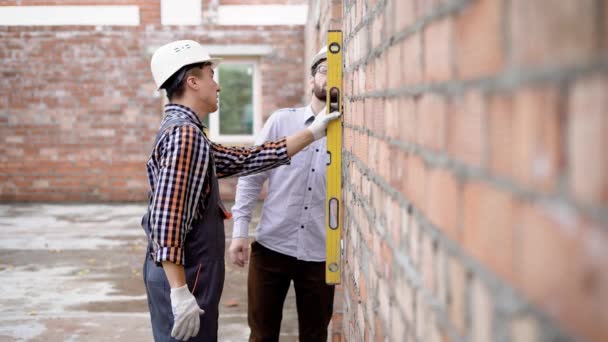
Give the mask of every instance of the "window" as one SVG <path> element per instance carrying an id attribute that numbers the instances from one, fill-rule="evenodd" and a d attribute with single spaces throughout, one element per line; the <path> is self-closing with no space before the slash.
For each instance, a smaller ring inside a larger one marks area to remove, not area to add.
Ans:
<path id="1" fill-rule="evenodd" d="M 254 61 L 234 60 L 224 60 L 218 67 L 215 74 L 221 87 L 218 111 L 209 115 L 204 122 L 209 128 L 210 137 L 215 141 L 233 143 L 252 143 L 260 125 L 259 104 L 259 92 L 257 66 Z"/>

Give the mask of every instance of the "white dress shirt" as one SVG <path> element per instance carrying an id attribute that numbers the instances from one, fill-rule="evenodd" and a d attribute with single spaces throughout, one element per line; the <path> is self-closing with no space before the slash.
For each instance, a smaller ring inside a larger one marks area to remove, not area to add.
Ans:
<path id="1" fill-rule="evenodd" d="M 247 237 L 253 209 L 264 182 L 268 179 L 268 193 L 263 205 L 262 215 L 256 230 L 256 241 L 268 249 L 306 261 L 326 261 L 325 235 L 326 163 L 328 159 L 326 149 L 326 137 L 314 142 L 291 158 L 291 164 L 253 175 L 239 178 L 236 194 L 235 204 L 232 209 L 234 220 L 233 237 Z M 282 109 L 272 114 L 257 137 L 255 143 L 258 144 L 293 134 L 307 127 L 315 118 L 310 106 L 298 108 Z"/>

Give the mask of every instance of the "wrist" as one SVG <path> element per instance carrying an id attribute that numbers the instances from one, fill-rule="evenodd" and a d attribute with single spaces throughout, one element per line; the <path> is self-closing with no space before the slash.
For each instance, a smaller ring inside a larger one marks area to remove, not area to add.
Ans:
<path id="1" fill-rule="evenodd" d="M 171 288 L 170 296 L 172 301 L 180 301 L 188 298 L 192 295 L 191 294 L 186 283 L 184 285 L 179 287 L 173 288 Z"/>
<path id="2" fill-rule="evenodd" d="M 250 223 L 243 220 L 239 220 L 234 222 L 232 235 L 232 239 L 246 238 L 250 237 L 249 236 L 248 228 Z"/>
<path id="3" fill-rule="evenodd" d="M 319 129 L 316 127 L 312 128 L 310 127 L 306 128 L 309 130 L 312 135 L 314 141 L 321 139 L 324 135 L 324 133 L 325 129 Z"/>

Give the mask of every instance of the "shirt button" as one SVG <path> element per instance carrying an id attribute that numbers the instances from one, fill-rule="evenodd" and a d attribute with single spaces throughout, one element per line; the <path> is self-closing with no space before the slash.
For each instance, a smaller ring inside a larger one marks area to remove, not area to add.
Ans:
<path id="1" fill-rule="evenodd" d="M 319 149 L 316 149 L 316 152 L 319 152 Z"/>
<path id="2" fill-rule="evenodd" d="M 304 227 L 304 225 L 301 225 L 301 229 L 305 228 Z"/>
<path id="3" fill-rule="evenodd" d="M 313 189 L 310 187 L 307 189 L 310 191 Z"/>
<path id="4" fill-rule="evenodd" d="M 303 208 L 306 210 L 309 208 L 306 206 Z"/>
<path id="5" fill-rule="evenodd" d="M 312 172 L 315 172 L 315 169 L 313 167 Z"/>

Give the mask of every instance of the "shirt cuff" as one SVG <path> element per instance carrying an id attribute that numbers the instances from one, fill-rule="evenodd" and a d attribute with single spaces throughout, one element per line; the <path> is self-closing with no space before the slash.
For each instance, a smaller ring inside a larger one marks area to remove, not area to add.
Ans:
<path id="1" fill-rule="evenodd" d="M 277 155 L 278 159 L 278 163 L 282 165 L 287 165 L 290 163 L 291 159 L 288 155 L 287 150 L 287 139 L 288 138 L 284 137 L 280 139 L 279 138 L 280 149 L 279 147 Z"/>
<path id="2" fill-rule="evenodd" d="M 178 247 L 162 247 L 155 251 L 154 256 L 154 260 L 157 264 L 161 264 L 164 261 L 168 261 L 176 264 L 177 265 L 184 265 L 184 252 L 182 248 Z"/>
<path id="3" fill-rule="evenodd" d="M 233 225 L 233 229 L 232 238 L 247 238 L 249 235 L 248 230 L 249 222 L 245 220 L 237 220 L 239 221 L 235 221 Z"/>

